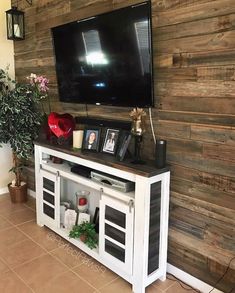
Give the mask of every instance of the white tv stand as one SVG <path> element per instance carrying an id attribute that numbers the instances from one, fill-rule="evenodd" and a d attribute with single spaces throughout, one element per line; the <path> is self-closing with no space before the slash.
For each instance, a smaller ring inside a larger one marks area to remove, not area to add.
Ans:
<path id="1" fill-rule="evenodd" d="M 85 154 L 75 151 L 70 147 L 64 147 L 56 145 L 51 145 L 47 142 L 35 142 L 36 201 L 37 209 L 37 224 L 41 226 L 45 225 L 113 271 L 132 284 L 134 293 L 144 293 L 146 287 L 157 279 L 165 280 L 166 276 L 167 250 L 170 171 L 166 168 L 160 170 L 148 165 L 135 165 L 124 162 L 118 162 L 111 156 L 99 154 Z M 89 212 L 93 218 L 95 207 L 99 207 L 99 243 L 98 248 L 91 250 L 80 240 L 69 238 L 69 231 L 60 226 L 60 202 L 66 200 L 75 201 L 75 191 L 84 189 L 90 191 L 89 202 Z M 135 182 L 135 190 L 126 194 L 71 172 L 69 163 L 75 163 L 122 178 Z M 55 164 L 43 158 L 49 155 L 64 159 L 64 164 Z"/>

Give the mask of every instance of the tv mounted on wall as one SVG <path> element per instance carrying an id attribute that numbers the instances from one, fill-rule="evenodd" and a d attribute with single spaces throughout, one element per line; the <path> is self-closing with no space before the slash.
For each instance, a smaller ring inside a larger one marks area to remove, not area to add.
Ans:
<path id="1" fill-rule="evenodd" d="M 151 34 L 151 3 L 148 1 L 142 3 L 74 22 L 52 28 L 58 86 L 60 101 L 71 103 L 84 103 L 89 104 L 134 107 L 148 107 L 153 106 L 152 57 Z"/>

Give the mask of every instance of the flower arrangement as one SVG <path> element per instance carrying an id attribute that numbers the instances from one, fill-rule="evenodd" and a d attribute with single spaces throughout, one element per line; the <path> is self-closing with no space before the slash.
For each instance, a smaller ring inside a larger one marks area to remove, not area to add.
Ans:
<path id="1" fill-rule="evenodd" d="M 137 135 L 141 135 L 145 132 L 146 124 L 145 117 L 146 119 L 146 112 L 141 108 L 134 108 L 129 114 L 132 120 L 132 128 L 131 130 L 132 134 Z"/>
<path id="2" fill-rule="evenodd" d="M 48 88 L 48 79 L 42 76 L 37 76 L 36 74 L 32 74 L 26 78 L 30 82 L 24 83 L 18 83 L 10 78 L 7 72 L 0 68 L 0 143 L 9 143 L 12 149 L 13 155 L 13 166 L 10 171 L 14 172 L 16 177 L 15 186 L 20 186 L 21 184 L 22 161 L 31 157 L 33 150 L 33 142 L 38 135 L 43 118 L 43 114 L 41 110 L 42 101 L 49 95 L 47 94 Z"/>

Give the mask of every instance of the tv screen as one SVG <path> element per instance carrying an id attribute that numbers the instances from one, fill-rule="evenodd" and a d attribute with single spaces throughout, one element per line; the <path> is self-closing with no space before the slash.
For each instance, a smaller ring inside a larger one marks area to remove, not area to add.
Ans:
<path id="1" fill-rule="evenodd" d="M 151 42 L 151 6 L 150 2 L 144 2 L 139 4 L 117 10 L 52 28 L 58 86 L 60 101 L 64 102 L 119 106 L 134 107 L 148 107 L 153 105 L 152 65 Z"/>

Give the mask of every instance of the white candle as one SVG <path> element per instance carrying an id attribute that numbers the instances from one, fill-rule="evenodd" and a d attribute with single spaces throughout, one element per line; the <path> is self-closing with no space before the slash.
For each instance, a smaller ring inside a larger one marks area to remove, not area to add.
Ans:
<path id="1" fill-rule="evenodd" d="M 82 130 L 76 130 L 74 131 L 73 132 L 73 148 L 76 148 L 81 149 L 82 147 L 83 135 L 84 131 Z"/>
<path id="2" fill-rule="evenodd" d="M 14 24 L 14 34 L 16 37 L 20 37 L 20 28 L 18 24 Z"/>

